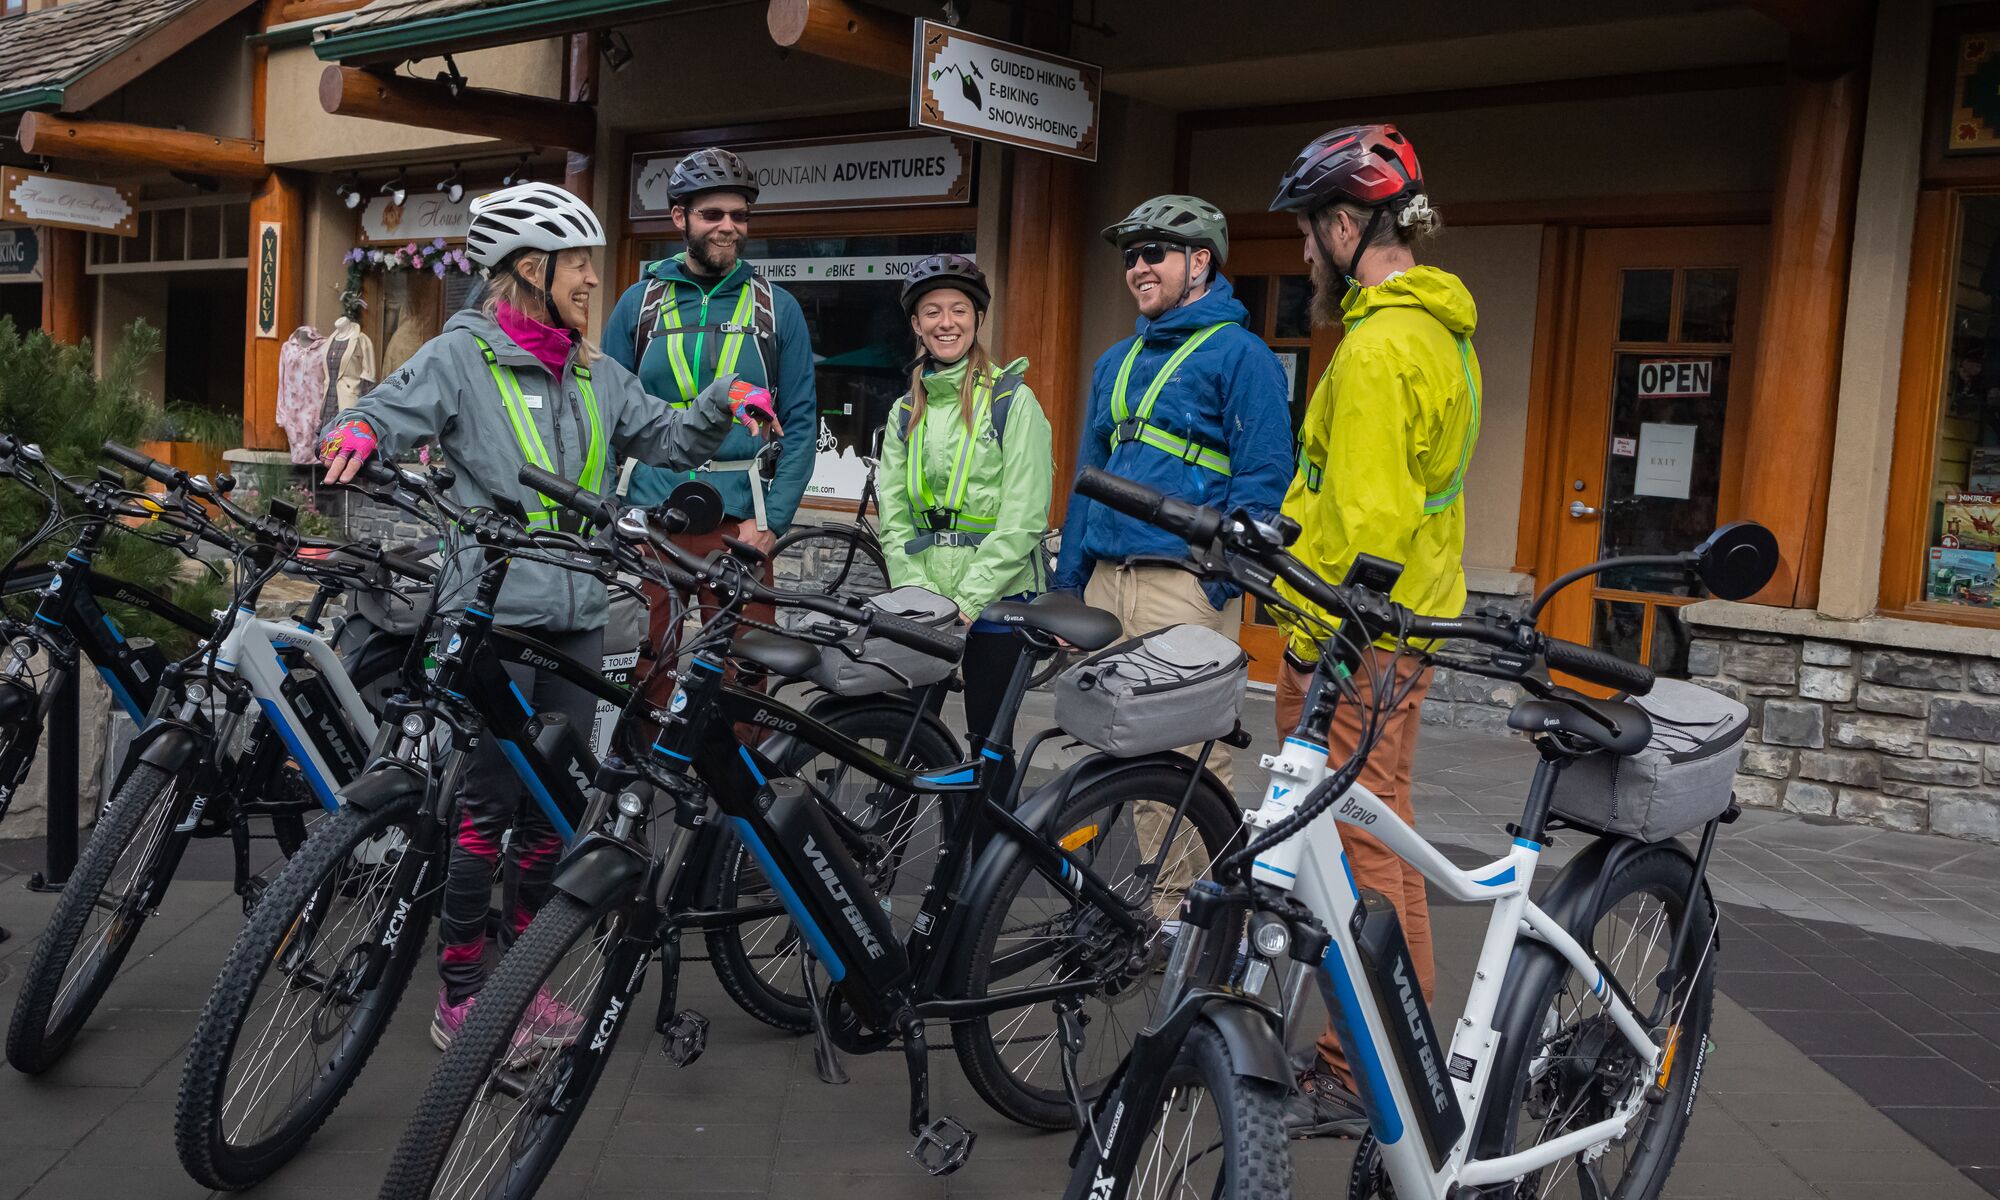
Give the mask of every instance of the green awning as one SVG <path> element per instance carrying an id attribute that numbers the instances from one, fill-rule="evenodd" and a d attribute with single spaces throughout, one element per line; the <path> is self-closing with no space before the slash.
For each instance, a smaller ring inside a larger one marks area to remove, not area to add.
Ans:
<path id="1" fill-rule="evenodd" d="M 354 64 L 391 62 L 536 40 L 625 23 L 667 6 L 672 0 L 375 0 L 345 20 L 323 27 L 315 36 L 314 51 L 321 60 Z"/>

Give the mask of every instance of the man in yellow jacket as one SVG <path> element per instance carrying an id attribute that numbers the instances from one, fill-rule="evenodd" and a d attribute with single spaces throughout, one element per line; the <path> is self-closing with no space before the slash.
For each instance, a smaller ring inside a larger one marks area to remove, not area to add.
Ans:
<path id="1" fill-rule="evenodd" d="M 1459 616 L 1465 603 L 1463 483 L 1479 430 L 1480 367 L 1469 341 L 1477 320 L 1474 302 L 1458 277 L 1416 261 L 1415 250 L 1437 227 L 1413 146 L 1390 124 L 1334 130 L 1309 144 L 1287 172 L 1271 208 L 1296 216 L 1315 287 L 1313 309 L 1317 323 L 1343 322 L 1344 335 L 1312 398 L 1300 433 L 1299 465 L 1282 508 L 1303 530 L 1293 550 L 1322 577 L 1338 582 L 1363 552 L 1404 565 L 1392 597 L 1421 615 Z M 1325 740 L 1336 765 L 1352 754 L 1360 741 L 1362 717 L 1378 695 L 1403 697 L 1389 713 L 1359 782 L 1411 821 L 1411 776 L 1427 676 L 1412 659 L 1380 646 L 1368 649 L 1353 677 L 1360 703 L 1342 703 L 1330 730 L 1297 729 L 1318 643 L 1312 631 L 1292 623 L 1276 701 L 1279 733 Z M 1397 909 L 1425 997 L 1435 991 L 1431 935 L 1424 878 L 1370 835 L 1350 826 L 1341 832 L 1357 884 L 1384 894 Z M 1300 1071 L 1300 1090 L 1287 1114 L 1292 1135 L 1359 1135 L 1366 1125 L 1338 1039 L 1330 1026 Z M 1309 611 L 1314 607 L 1287 589 L 1287 597 Z"/>

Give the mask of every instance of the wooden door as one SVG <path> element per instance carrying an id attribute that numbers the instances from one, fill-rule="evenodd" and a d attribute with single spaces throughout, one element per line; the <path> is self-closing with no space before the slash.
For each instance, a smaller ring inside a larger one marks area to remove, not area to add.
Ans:
<path id="1" fill-rule="evenodd" d="M 1243 241 L 1232 246 L 1226 273 L 1239 299 L 1249 311 L 1248 327 L 1262 338 L 1278 356 L 1291 382 L 1291 422 L 1294 444 L 1314 385 L 1330 360 L 1340 332 L 1338 325 L 1315 329 L 1310 318 L 1310 283 L 1299 237 Z M 1241 643 L 1252 656 L 1251 676 L 1259 682 L 1274 682 L 1285 643 L 1276 627 L 1253 599 L 1246 606 Z"/>
<path id="2" fill-rule="evenodd" d="M 1540 500 L 1556 530 L 1544 579 L 1613 555 L 1675 553 L 1690 548 L 1734 512 L 1748 423 L 1753 355 L 1768 241 L 1766 226 L 1593 230 L 1584 235 L 1569 359 L 1570 386 L 1551 411 L 1555 468 Z M 1683 676 L 1689 637 L 1677 609 L 1702 597 L 1698 584 L 1671 569 L 1612 571 L 1565 589 L 1543 617 L 1545 631 Z M 1782 470 L 1783 447 L 1765 447 L 1769 468 Z"/>

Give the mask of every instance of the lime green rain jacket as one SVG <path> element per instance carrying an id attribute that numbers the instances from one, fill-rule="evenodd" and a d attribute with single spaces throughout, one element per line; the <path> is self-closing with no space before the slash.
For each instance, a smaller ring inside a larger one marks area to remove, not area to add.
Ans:
<path id="1" fill-rule="evenodd" d="M 1371 287 L 1352 286 L 1342 301 L 1344 336 L 1313 394 L 1300 434 L 1299 464 L 1282 509 L 1303 528 L 1294 552 L 1324 578 L 1338 584 L 1361 552 L 1405 565 L 1392 597 L 1422 616 L 1461 616 L 1465 602 L 1463 478 L 1478 439 L 1482 371 L 1469 341 L 1477 320 L 1474 301 L 1458 277 L 1433 267 L 1419 265 Z M 1293 652 L 1309 660 L 1319 655 L 1314 636 L 1291 621 L 1285 625 Z M 1319 611 L 1281 583 L 1286 598 L 1311 611 Z"/>
<path id="2" fill-rule="evenodd" d="M 971 618 L 996 599 L 1045 588 L 1039 545 L 1049 513 L 1053 470 L 1052 435 L 1048 420 L 1025 382 L 1016 387 L 1002 438 L 997 439 L 985 404 L 974 416 L 973 443 L 961 512 L 973 518 L 992 518 L 992 528 L 978 545 L 936 545 L 912 554 L 906 547 L 920 535 L 917 513 L 930 505 L 923 497 L 911 495 L 909 441 L 921 442 L 921 481 L 938 505 L 945 505 L 967 435 L 959 397 L 967 360 L 925 376 L 926 402 L 920 434 L 914 427 L 907 441 L 901 434 L 907 400 L 898 401 L 890 412 L 878 474 L 883 548 L 892 584 L 920 586 L 952 599 Z M 1024 372 L 1028 364 L 1024 358 L 988 370 L 989 382 L 1008 372 Z"/>

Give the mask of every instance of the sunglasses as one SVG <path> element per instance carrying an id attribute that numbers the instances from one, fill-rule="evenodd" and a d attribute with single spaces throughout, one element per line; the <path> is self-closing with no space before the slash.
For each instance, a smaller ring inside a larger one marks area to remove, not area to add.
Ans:
<path id="1" fill-rule="evenodd" d="M 748 209 L 729 209 L 713 207 L 705 207 L 693 210 L 702 220 L 711 224 L 719 224 L 726 220 L 738 225 L 747 226 L 750 220 L 750 213 Z"/>
<path id="2" fill-rule="evenodd" d="M 1176 248 L 1160 242 L 1150 242 L 1125 247 L 1122 252 L 1124 265 L 1127 270 L 1133 269 L 1141 260 L 1150 265 L 1157 265 L 1163 262 L 1170 250 Z"/>

